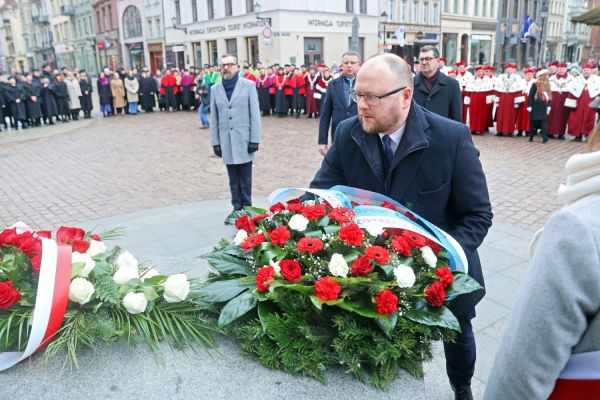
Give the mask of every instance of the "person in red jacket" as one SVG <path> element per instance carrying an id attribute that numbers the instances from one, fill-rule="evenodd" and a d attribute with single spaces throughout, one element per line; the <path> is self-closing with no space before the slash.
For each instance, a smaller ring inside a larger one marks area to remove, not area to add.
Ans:
<path id="1" fill-rule="evenodd" d="M 177 108 L 177 104 L 176 95 L 178 91 L 177 81 L 171 70 L 167 68 L 165 75 L 161 78 L 161 83 L 160 94 L 164 95 L 165 101 L 165 107 L 170 113 Z"/>
<path id="2" fill-rule="evenodd" d="M 306 94 L 305 81 L 299 68 L 295 68 L 293 72 L 292 80 L 293 92 L 293 108 L 296 112 L 296 118 L 299 118 L 302 110 L 305 106 L 305 96 Z"/>
<path id="3" fill-rule="evenodd" d="M 294 96 L 294 91 L 293 80 L 294 76 L 293 69 L 290 65 L 286 65 L 287 70 L 286 70 L 285 74 L 287 78 L 284 87 L 284 95 L 286 100 L 287 108 L 286 114 L 289 112 L 291 116 L 293 114 L 294 106 L 293 102 Z"/>

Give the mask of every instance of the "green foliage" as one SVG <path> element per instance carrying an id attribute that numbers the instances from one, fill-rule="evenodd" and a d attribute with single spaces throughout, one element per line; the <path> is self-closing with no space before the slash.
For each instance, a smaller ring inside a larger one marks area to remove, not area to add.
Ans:
<path id="1" fill-rule="evenodd" d="M 96 278 L 94 282 L 95 284 L 95 289 L 94 296 L 103 303 L 107 303 L 118 306 L 121 304 L 122 297 L 119 292 L 119 285 L 116 284 L 113 279 L 111 275 L 101 275 Z"/>

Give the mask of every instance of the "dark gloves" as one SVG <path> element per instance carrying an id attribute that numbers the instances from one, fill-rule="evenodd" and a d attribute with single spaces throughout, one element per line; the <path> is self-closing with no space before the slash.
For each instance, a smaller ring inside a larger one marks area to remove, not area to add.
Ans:
<path id="1" fill-rule="evenodd" d="M 252 153 L 256 152 L 259 148 L 259 144 L 257 143 L 250 142 L 248 145 L 248 153 Z"/>
<path id="2" fill-rule="evenodd" d="M 213 146 L 214 152 L 214 154 L 220 158 L 222 157 L 222 153 L 220 145 L 215 145 L 217 146 Z"/>

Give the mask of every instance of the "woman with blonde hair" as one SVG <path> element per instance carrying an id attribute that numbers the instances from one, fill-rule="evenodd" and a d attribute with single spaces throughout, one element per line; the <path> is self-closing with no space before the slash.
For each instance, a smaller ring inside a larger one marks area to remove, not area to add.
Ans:
<path id="1" fill-rule="evenodd" d="M 551 99 L 552 93 L 548 78 L 549 74 L 547 70 L 544 69 L 537 72 L 536 76 L 537 80 L 531 87 L 529 92 L 527 112 L 529 112 L 530 120 L 529 142 L 532 142 L 534 137 L 537 133 L 537 129 L 541 129 L 543 139 L 542 143 L 547 143 L 548 139 L 547 116 L 550 112 L 551 106 Z"/>
<path id="2" fill-rule="evenodd" d="M 496 354 L 493 368 L 489 376 L 484 399 L 539 399 L 564 400 L 568 399 L 587 400 L 600 398 L 600 212 L 600 124 L 595 128 L 588 146 L 589 152 L 572 156 L 566 163 L 567 182 L 558 189 L 558 197 L 565 204 L 564 208 L 550 218 L 541 234 L 536 235 L 532 247 L 533 257 L 505 326 L 502 340 Z"/>

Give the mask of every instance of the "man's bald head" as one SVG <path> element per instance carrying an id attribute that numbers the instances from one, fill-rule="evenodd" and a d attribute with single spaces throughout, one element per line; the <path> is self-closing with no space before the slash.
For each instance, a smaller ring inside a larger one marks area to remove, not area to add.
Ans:
<path id="1" fill-rule="evenodd" d="M 404 86 L 413 89 L 413 81 L 412 72 L 409 65 L 400 57 L 391 53 L 382 53 L 384 54 L 377 55 L 370 58 L 365 62 L 359 71 L 358 75 L 359 75 L 369 70 L 373 71 L 374 70 L 380 71 L 384 76 L 388 75 L 394 78 L 398 86 Z"/>

